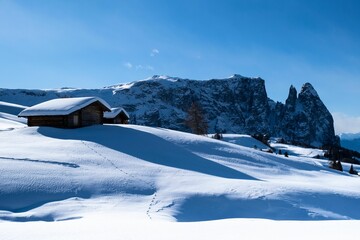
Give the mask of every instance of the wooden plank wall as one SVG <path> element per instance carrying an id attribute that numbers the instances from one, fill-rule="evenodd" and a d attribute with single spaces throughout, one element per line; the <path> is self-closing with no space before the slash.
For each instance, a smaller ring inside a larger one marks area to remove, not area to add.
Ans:
<path id="1" fill-rule="evenodd" d="M 81 110 L 81 120 L 82 126 L 86 126 L 96 124 L 102 124 L 103 122 L 103 109 L 100 104 L 96 102 L 86 107 Z"/>
<path id="2" fill-rule="evenodd" d="M 61 127 L 65 127 L 66 125 L 66 116 L 31 116 L 33 117 L 28 117 L 28 126 L 48 126 Z"/>
<path id="3" fill-rule="evenodd" d="M 72 128 L 81 127 L 81 123 L 80 120 L 81 122 L 79 115 L 79 111 L 75 111 L 77 112 L 71 113 L 71 114 L 67 116 L 67 121 L 66 126 L 70 128 Z M 77 115 L 78 115 L 79 119 L 78 117 L 78 125 L 75 125 L 74 122 L 74 116 Z"/>

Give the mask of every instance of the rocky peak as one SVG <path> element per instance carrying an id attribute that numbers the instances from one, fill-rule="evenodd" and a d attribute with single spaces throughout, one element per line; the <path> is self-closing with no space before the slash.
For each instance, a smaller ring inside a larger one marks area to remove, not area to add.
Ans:
<path id="1" fill-rule="evenodd" d="M 320 146 L 326 144 L 335 144 L 336 140 L 335 136 L 332 116 L 320 98 L 316 91 L 310 83 L 305 83 L 297 97 L 296 90 L 292 85 L 290 88 L 289 95 L 286 101 L 284 110 L 281 115 L 281 119 L 278 119 L 278 123 L 281 124 L 279 128 L 287 140 L 314 146 Z"/>
<path id="2" fill-rule="evenodd" d="M 239 74 L 234 74 L 228 78 L 233 79 L 238 79 L 247 78 Z"/>
<path id="3" fill-rule="evenodd" d="M 289 90 L 289 94 L 287 99 L 286 100 L 285 105 L 289 110 L 294 111 L 295 111 L 296 104 L 297 98 L 297 92 L 296 88 L 292 85 L 291 85 Z"/>
<path id="4" fill-rule="evenodd" d="M 311 84 L 307 82 L 303 85 L 301 90 L 299 94 L 299 98 L 305 97 L 304 98 L 308 97 L 313 98 L 318 98 L 320 99 L 318 94 L 314 88 Z"/>

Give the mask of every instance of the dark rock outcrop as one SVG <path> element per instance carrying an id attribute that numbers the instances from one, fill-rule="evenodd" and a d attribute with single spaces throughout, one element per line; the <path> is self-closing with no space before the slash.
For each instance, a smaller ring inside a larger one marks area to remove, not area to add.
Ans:
<path id="1" fill-rule="evenodd" d="M 317 146 L 327 144 L 332 145 L 337 144 L 338 140 L 335 136 L 333 120 L 332 116 L 319 97 L 313 86 L 309 83 L 305 83 L 297 97 L 296 90 L 292 85 L 290 88 L 289 95 L 284 106 L 282 114 L 281 113 L 282 118 L 279 118 L 277 123 L 281 125 L 277 126 L 280 131 L 276 134 L 294 142 Z"/>

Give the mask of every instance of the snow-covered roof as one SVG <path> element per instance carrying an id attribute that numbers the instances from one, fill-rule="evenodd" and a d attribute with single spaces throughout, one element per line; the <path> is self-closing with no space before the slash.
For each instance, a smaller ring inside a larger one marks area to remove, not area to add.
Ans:
<path id="1" fill-rule="evenodd" d="M 118 108 L 111 108 L 111 112 L 104 112 L 104 118 L 109 118 L 107 119 L 114 118 L 119 114 L 122 112 L 129 118 L 129 114 L 121 107 L 116 107 Z"/>
<path id="2" fill-rule="evenodd" d="M 71 113 L 81 109 L 95 102 L 99 101 L 103 105 L 110 111 L 111 108 L 107 102 L 100 98 L 96 97 L 79 97 L 75 98 L 60 98 L 47 101 L 27 108 L 20 112 L 18 116 L 20 117 L 39 116 L 62 115 L 67 115 Z"/>

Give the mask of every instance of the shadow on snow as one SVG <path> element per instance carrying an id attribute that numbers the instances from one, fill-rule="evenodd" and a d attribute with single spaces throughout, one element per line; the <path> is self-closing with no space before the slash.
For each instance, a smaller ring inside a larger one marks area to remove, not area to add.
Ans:
<path id="1" fill-rule="evenodd" d="M 178 221 L 183 222 L 206 221 L 233 218 L 256 218 L 276 220 L 298 220 L 302 221 L 309 220 L 337 220 L 360 219 L 360 199 L 336 194 L 299 193 L 287 195 L 280 199 L 269 199 L 265 198 L 247 199 L 235 199 L 224 195 L 216 196 L 193 196 L 183 201 L 175 217 Z"/>
<path id="2" fill-rule="evenodd" d="M 257 180 L 253 177 L 241 172 L 201 157 L 183 148 L 164 139 L 150 133 L 114 125 L 104 125 L 102 126 L 94 126 L 75 129 L 60 129 L 45 127 L 39 127 L 38 132 L 43 135 L 48 137 L 64 139 L 81 140 L 93 142 L 123 153 L 133 156 L 142 160 L 161 165 L 180 169 L 193 171 L 214 176 L 226 178 L 238 179 Z"/>
<path id="3" fill-rule="evenodd" d="M 22 161 L 38 163 L 43 163 L 48 164 L 59 165 L 65 167 L 76 168 L 81 167 L 78 165 L 73 163 L 61 162 L 56 161 L 38 160 L 26 158 L 16 158 L 4 157 L 0 157 L 0 159 L 10 160 L 15 161 Z"/>

